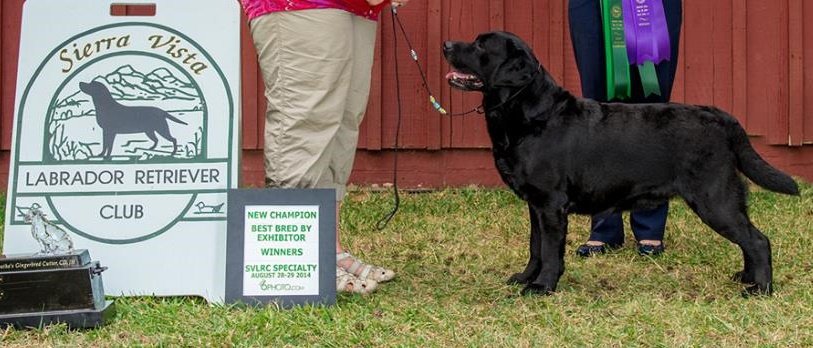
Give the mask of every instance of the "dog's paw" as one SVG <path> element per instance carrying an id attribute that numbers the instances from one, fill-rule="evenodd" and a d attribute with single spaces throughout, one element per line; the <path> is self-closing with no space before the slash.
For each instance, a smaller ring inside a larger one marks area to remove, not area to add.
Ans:
<path id="1" fill-rule="evenodd" d="M 531 276 L 529 276 L 524 273 L 520 272 L 521 273 L 516 273 L 507 279 L 506 283 L 509 285 L 522 285 L 527 284 L 530 282 Z"/>
<path id="2" fill-rule="evenodd" d="M 773 288 L 771 282 L 763 285 L 759 284 L 747 287 L 742 293 L 742 296 L 746 298 L 753 297 L 768 297 L 772 296 L 773 292 Z"/>
<path id="3" fill-rule="evenodd" d="M 733 281 L 738 282 L 745 284 L 754 284 L 755 282 L 753 274 L 748 274 L 748 273 L 744 271 L 741 271 L 734 273 L 731 278 Z"/>
<path id="4" fill-rule="evenodd" d="M 524 295 L 543 295 L 547 296 L 549 295 L 553 295 L 555 291 L 555 287 L 547 285 L 541 285 L 533 283 L 529 283 L 522 289 L 521 294 Z"/>

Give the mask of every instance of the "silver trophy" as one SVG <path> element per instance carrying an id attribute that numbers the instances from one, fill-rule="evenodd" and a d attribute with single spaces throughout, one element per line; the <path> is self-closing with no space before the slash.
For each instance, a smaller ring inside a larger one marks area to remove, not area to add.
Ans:
<path id="1" fill-rule="evenodd" d="M 28 207 L 16 207 L 26 223 L 30 224 L 32 237 L 37 241 L 40 250 L 34 253 L 11 255 L 1 255 L 0 260 L 0 327 L 10 325 L 22 328 L 29 327 L 40 327 L 53 323 L 65 323 L 72 328 L 85 328 L 101 326 L 110 321 L 115 313 L 115 307 L 112 302 L 105 300 L 101 274 L 107 268 L 101 266 L 99 262 L 91 260 L 88 250 L 74 250 L 73 242 L 66 231 L 47 219 L 40 204 L 35 203 Z"/>
<path id="2" fill-rule="evenodd" d="M 39 254 L 44 255 L 62 255 L 74 252 L 73 243 L 68 234 L 58 226 L 47 219 L 45 214 L 40 210 L 41 206 L 35 202 L 24 216 L 24 222 L 31 224 L 31 232 L 33 237 L 40 246 Z"/>

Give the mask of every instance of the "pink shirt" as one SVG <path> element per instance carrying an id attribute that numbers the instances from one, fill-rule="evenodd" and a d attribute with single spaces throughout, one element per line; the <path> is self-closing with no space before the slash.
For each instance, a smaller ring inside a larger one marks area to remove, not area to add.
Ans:
<path id="1" fill-rule="evenodd" d="M 241 0 L 243 8 L 250 20 L 268 13 L 283 11 L 290 11 L 312 9 L 321 9 L 330 8 L 343 10 L 371 20 L 377 20 L 380 12 L 383 7 L 389 4 L 390 0 L 376 6 L 370 6 L 366 0 Z"/>

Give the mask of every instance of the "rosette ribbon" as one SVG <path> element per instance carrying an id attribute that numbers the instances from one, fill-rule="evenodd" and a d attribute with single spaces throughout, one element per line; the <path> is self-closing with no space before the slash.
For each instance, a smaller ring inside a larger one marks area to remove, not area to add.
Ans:
<path id="1" fill-rule="evenodd" d="M 607 94 L 608 100 L 619 99 L 627 99 L 631 96 L 630 65 L 634 64 L 638 67 L 645 97 L 652 94 L 661 95 L 660 85 L 654 65 L 671 58 L 671 44 L 662 0 L 601 0 L 602 18 L 604 33 L 607 80 Z"/>

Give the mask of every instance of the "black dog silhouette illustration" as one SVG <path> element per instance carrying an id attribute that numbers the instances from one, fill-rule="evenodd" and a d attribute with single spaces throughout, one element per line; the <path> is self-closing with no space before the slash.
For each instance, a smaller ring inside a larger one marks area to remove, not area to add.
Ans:
<path id="1" fill-rule="evenodd" d="M 86 83 L 80 82 L 79 87 L 81 91 L 91 96 L 94 104 L 97 124 L 103 129 L 103 148 L 99 156 L 106 159 L 110 158 L 115 139 L 118 134 L 128 134 L 143 133 L 154 142 L 150 150 L 154 150 L 158 144 L 157 134 L 170 141 L 173 145 L 173 149 L 170 155 L 174 155 L 177 149 L 177 140 L 170 133 L 167 120 L 186 125 L 187 123 L 171 115 L 160 108 L 148 106 L 125 106 L 115 100 L 105 85 L 97 81 Z"/>

